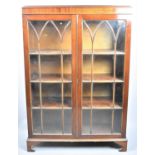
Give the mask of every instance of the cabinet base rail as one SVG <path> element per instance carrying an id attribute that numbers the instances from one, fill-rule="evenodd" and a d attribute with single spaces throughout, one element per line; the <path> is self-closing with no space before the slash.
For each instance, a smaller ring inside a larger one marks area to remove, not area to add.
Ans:
<path id="1" fill-rule="evenodd" d="M 68 142 L 69 143 L 74 143 L 79 142 L 77 143 L 82 143 L 86 142 L 85 143 L 89 142 L 94 143 L 94 142 L 96 143 L 102 142 L 105 143 L 103 142 L 107 143 L 108 142 L 109 144 L 114 143 L 119 147 L 119 151 L 122 152 L 128 151 L 127 150 L 127 141 L 128 143 L 127 139 L 123 138 L 119 138 L 115 139 L 114 138 L 106 139 L 92 139 L 94 140 L 90 139 L 49 139 L 43 138 L 45 139 L 35 138 L 28 138 L 27 141 L 27 151 L 30 152 L 34 152 L 35 150 L 33 148 L 41 143 L 51 143 L 49 142 L 53 143 L 53 142 L 57 143 L 59 142 L 64 143 Z M 96 145 L 97 147 L 97 144 Z"/>

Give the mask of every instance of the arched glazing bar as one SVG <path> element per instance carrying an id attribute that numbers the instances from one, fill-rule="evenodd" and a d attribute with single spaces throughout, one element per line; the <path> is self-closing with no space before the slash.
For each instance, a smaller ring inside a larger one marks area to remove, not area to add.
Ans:
<path id="1" fill-rule="evenodd" d="M 62 44 L 64 36 L 66 31 L 69 27 L 71 23 L 71 21 L 67 21 L 67 22 L 64 27 L 62 32 L 61 33 L 58 27 L 53 20 L 48 20 L 47 22 L 46 20 L 39 32 L 38 33 L 35 27 L 31 21 L 28 22 L 29 25 L 33 31 L 37 39 L 37 43 L 38 59 L 39 81 L 39 88 L 40 104 L 40 108 L 41 116 L 40 114 L 41 120 L 40 118 L 41 122 L 41 134 L 45 133 L 44 132 L 43 123 L 43 113 L 42 106 L 43 108 L 42 93 L 42 77 L 41 72 L 42 74 L 41 67 L 41 56 L 40 51 L 41 53 L 40 44 L 40 40 L 48 24 L 52 24 L 50 25 L 53 26 L 56 31 L 58 35 L 60 40 L 60 44 Z M 61 65 L 61 108 L 62 108 L 61 112 L 61 116 L 62 124 L 61 122 L 62 130 L 62 134 L 64 134 L 64 83 L 63 66 L 63 49 L 64 48 L 60 47 L 61 57 L 61 63 L 60 61 Z"/>
<path id="2" fill-rule="evenodd" d="M 54 27 L 58 34 L 61 42 L 63 41 L 63 38 L 66 31 L 69 26 L 70 26 L 71 22 L 72 21 L 68 21 L 66 25 L 65 25 L 62 34 L 59 29 L 55 23 L 54 21 L 50 20 L 51 21 L 46 21 L 42 27 L 39 33 L 38 33 L 36 29 L 32 23 L 33 22 L 29 21 L 29 24 L 33 30 L 37 38 L 38 42 L 38 45 L 40 40 L 40 39 L 43 33 L 43 32 L 48 24 L 51 23 L 53 27 Z M 39 45 L 38 46 L 39 48 Z"/>

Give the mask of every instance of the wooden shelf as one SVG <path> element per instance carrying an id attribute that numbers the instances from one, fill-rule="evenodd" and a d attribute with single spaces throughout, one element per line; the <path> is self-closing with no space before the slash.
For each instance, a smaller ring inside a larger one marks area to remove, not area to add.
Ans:
<path id="1" fill-rule="evenodd" d="M 104 99 L 98 98 L 99 99 L 95 98 L 97 99 L 93 99 L 93 102 L 92 109 L 122 109 L 122 107 L 117 103 L 116 102 L 114 108 L 113 105 L 112 101 Z M 70 105 L 63 104 L 63 107 L 61 103 L 57 103 L 51 102 L 53 103 L 45 103 L 41 106 L 43 107 L 37 106 L 32 106 L 32 109 L 63 109 L 61 108 L 66 109 L 72 109 L 72 106 Z M 82 109 L 91 109 L 91 104 L 90 99 L 86 98 L 85 97 L 82 101 Z"/>
<path id="2" fill-rule="evenodd" d="M 29 82 L 33 83 L 40 83 L 38 82 L 45 83 L 62 83 L 61 75 L 42 75 L 41 80 L 39 80 L 39 78 L 34 79 Z M 66 83 L 71 83 L 72 81 L 71 73 L 69 76 L 69 74 L 65 74 L 64 76 L 63 74 L 63 82 Z"/>
<path id="3" fill-rule="evenodd" d="M 83 50 L 83 53 L 81 54 L 86 55 L 92 55 L 90 54 L 97 55 L 114 55 L 115 53 L 115 51 L 113 50 L 102 50 L 98 49 L 100 50 L 95 50 L 94 49 L 93 54 L 91 50 Z M 125 52 L 121 51 L 116 51 L 116 55 L 125 55 Z"/>
<path id="4" fill-rule="evenodd" d="M 59 103 L 57 102 L 53 102 L 51 103 L 45 103 L 41 106 L 43 107 L 37 106 L 32 106 L 32 109 L 63 109 L 61 108 L 66 109 L 72 109 L 72 106 L 70 105 L 63 104 L 63 107 L 62 105 L 59 101 Z"/>
<path id="5" fill-rule="evenodd" d="M 92 82 L 95 83 L 115 83 L 113 82 L 118 83 L 123 83 L 124 81 L 122 79 L 118 78 L 114 78 L 113 76 L 107 75 L 98 74 L 94 74 L 93 77 L 93 78 Z M 38 79 L 40 78 L 36 78 L 30 81 L 32 83 L 40 83 L 38 82 L 45 83 L 61 83 L 62 81 L 61 77 L 57 75 L 42 75 L 41 80 Z M 82 82 L 87 83 L 91 82 L 91 74 L 83 74 L 82 78 Z M 71 75 L 67 74 L 66 76 L 66 73 L 63 77 L 63 82 L 66 83 L 71 83 L 72 81 Z"/>
<path id="6" fill-rule="evenodd" d="M 44 109 L 63 109 L 61 108 L 66 109 L 72 109 L 72 97 L 67 95 L 65 95 L 63 99 L 63 106 L 61 100 L 61 96 L 54 97 L 54 96 L 49 99 L 49 98 L 44 96 L 42 99 L 42 106 L 41 108 L 39 102 L 35 105 L 32 104 L 32 109 L 41 109 L 39 108 Z"/>
<path id="7" fill-rule="evenodd" d="M 101 97 L 94 97 L 93 100 L 92 109 L 122 109 L 122 107 L 117 103 L 116 102 L 113 108 L 113 105 L 112 100 L 105 99 Z M 91 109 L 91 103 L 90 98 L 86 97 L 84 97 L 82 101 L 82 109 Z"/>
<path id="8" fill-rule="evenodd" d="M 39 51 L 35 50 L 30 50 L 29 53 L 31 55 L 40 55 L 38 54 L 43 55 L 61 55 L 61 54 L 66 55 L 70 55 L 73 53 L 70 51 L 62 51 L 62 52 L 59 50 L 43 50 Z M 99 55 L 114 55 L 114 53 L 115 55 L 114 50 L 95 50 L 94 49 L 93 54 L 91 50 L 83 50 L 83 53 L 81 54 L 86 55 L 92 55 L 90 54 Z M 121 51 L 116 51 L 116 56 L 117 55 L 125 55 L 125 52 Z"/>
<path id="9" fill-rule="evenodd" d="M 71 55 L 72 54 L 71 51 L 62 51 L 62 52 L 59 50 L 43 50 L 39 51 L 35 50 L 30 50 L 29 53 L 31 55 L 40 55 L 38 54 L 43 55 L 62 55 L 60 54 L 67 55 Z"/>
<path id="10" fill-rule="evenodd" d="M 112 82 L 120 83 L 125 82 L 123 80 L 118 78 L 114 78 L 113 76 L 107 75 L 98 74 L 94 74 L 93 77 L 93 78 L 92 82 L 97 83 L 114 83 Z M 83 74 L 82 77 L 82 81 L 85 82 L 91 82 L 91 74 Z"/>

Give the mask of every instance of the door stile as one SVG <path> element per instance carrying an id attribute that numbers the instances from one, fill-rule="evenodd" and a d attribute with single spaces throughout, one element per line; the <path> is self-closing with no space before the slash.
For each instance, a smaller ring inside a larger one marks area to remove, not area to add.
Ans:
<path id="1" fill-rule="evenodd" d="M 77 81 L 76 68 L 77 65 L 76 60 L 76 53 L 77 55 L 76 46 L 77 45 L 76 42 L 77 42 L 76 38 L 76 34 L 77 24 L 76 15 L 72 15 L 72 28 L 71 26 L 72 32 L 72 37 L 71 35 L 72 39 L 72 107 L 73 105 L 72 109 L 73 107 L 72 112 L 72 130 L 73 136 L 76 136 L 77 134 L 77 123 L 78 125 L 77 116 L 77 109 L 76 94 Z"/>
<path id="2" fill-rule="evenodd" d="M 82 97 L 81 99 L 82 95 L 82 17 L 83 16 L 79 15 L 78 22 L 78 90 L 77 88 L 78 92 L 78 96 L 77 98 L 78 110 L 77 108 L 78 116 L 78 136 L 81 136 L 82 122 L 81 117 L 82 119 L 81 114 L 82 114 L 81 110 L 82 106 L 81 103 L 82 105 L 81 101 Z"/>

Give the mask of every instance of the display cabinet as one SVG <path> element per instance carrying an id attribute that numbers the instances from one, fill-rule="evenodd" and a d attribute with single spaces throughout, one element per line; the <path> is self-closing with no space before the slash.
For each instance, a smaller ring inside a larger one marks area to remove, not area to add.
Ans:
<path id="1" fill-rule="evenodd" d="M 50 6 L 45 7 L 37 6 L 23 8 L 23 22 L 25 61 L 25 69 L 27 108 L 28 134 L 27 147 L 28 151 L 32 151 L 32 147 L 42 142 L 114 142 L 118 144 L 122 151 L 126 151 L 127 147 L 126 131 L 127 117 L 128 94 L 129 76 L 130 41 L 131 26 L 130 15 L 130 7 L 110 6 L 58 6 L 60 7 Z"/>

